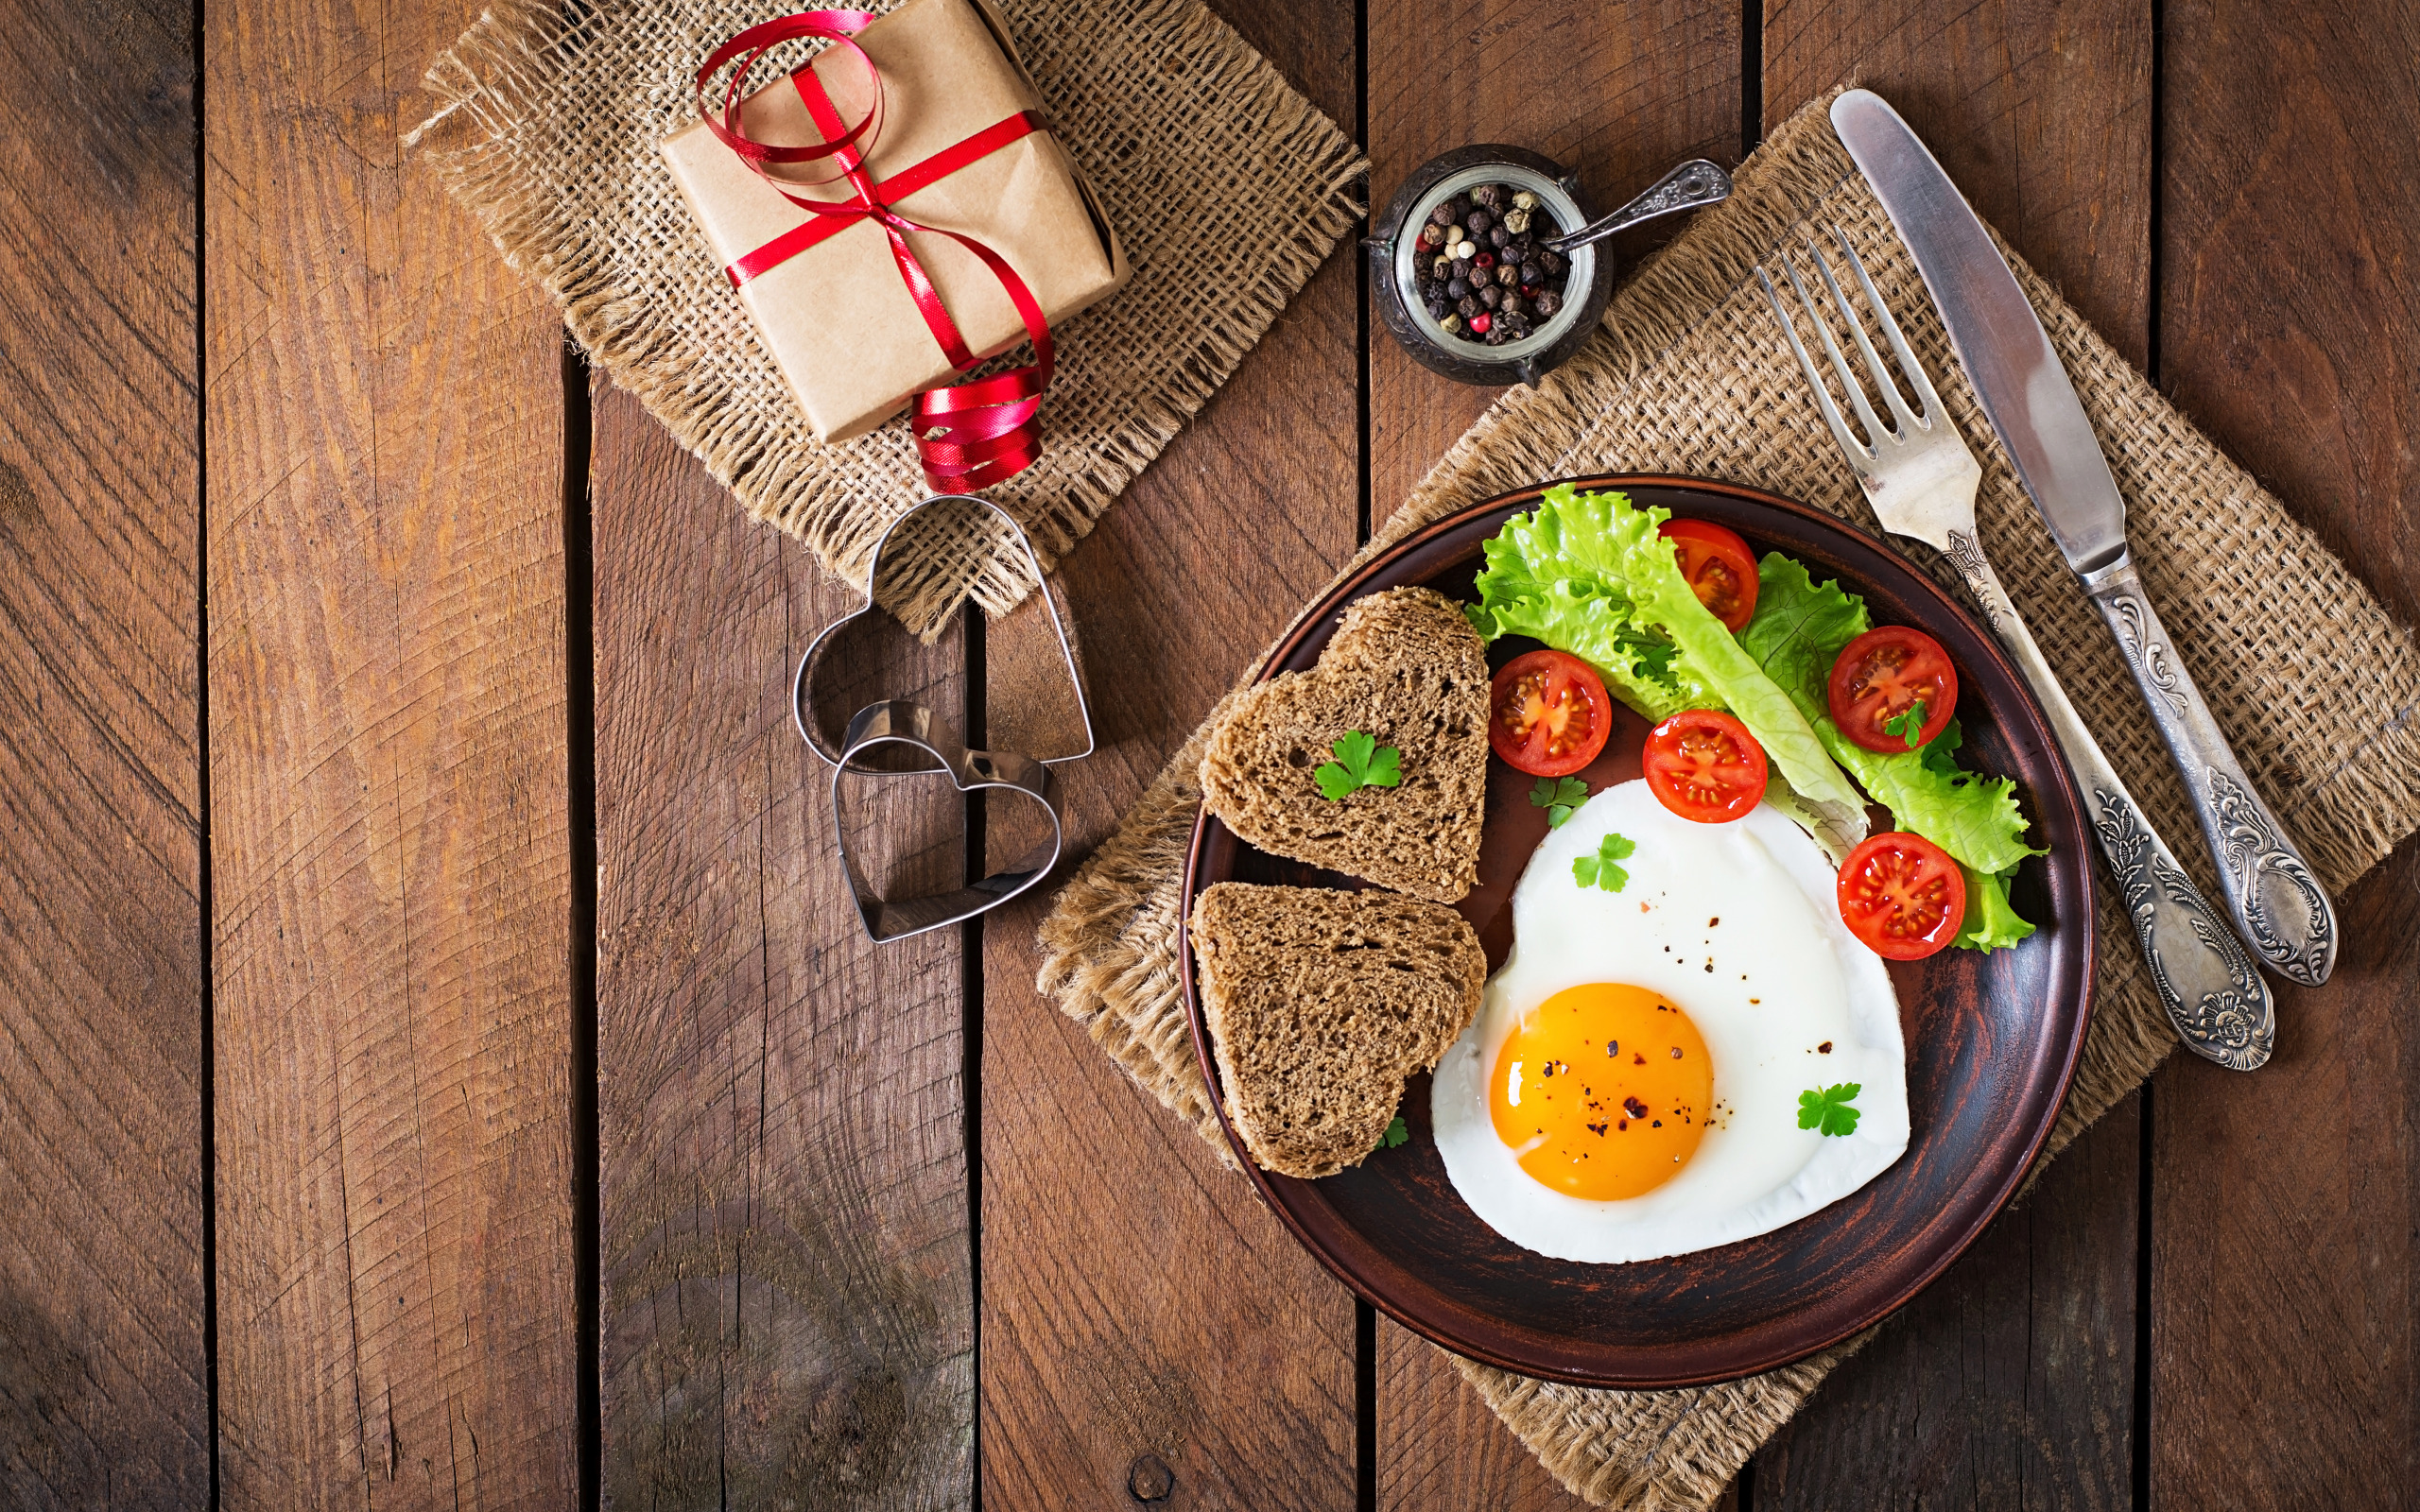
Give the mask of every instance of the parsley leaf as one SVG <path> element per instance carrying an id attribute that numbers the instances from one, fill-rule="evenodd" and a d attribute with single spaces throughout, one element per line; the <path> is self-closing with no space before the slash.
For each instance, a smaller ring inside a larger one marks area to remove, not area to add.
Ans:
<path id="1" fill-rule="evenodd" d="M 1336 741 L 1331 750 L 1338 760 L 1316 767 L 1313 775 L 1324 798 L 1335 803 L 1364 786 L 1394 788 L 1401 782 L 1399 748 L 1377 746 L 1373 736 L 1357 730 L 1348 730 Z"/>
<path id="2" fill-rule="evenodd" d="M 1585 782 L 1578 777 L 1567 776 L 1557 779 L 1541 776 L 1530 794 L 1530 804 L 1547 810 L 1549 829 L 1558 828 L 1589 795 Z"/>
<path id="3" fill-rule="evenodd" d="M 1846 1083 L 1821 1090 L 1803 1091 L 1799 1100 L 1798 1126 L 1803 1129 L 1818 1128 L 1824 1136 L 1847 1136 L 1854 1132 L 1861 1115 L 1859 1110 L 1849 1105 L 1861 1090 L 1859 1084 Z"/>
<path id="4" fill-rule="evenodd" d="M 1392 1148 L 1407 1143 L 1409 1137 L 1408 1127 L 1403 1117 L 1399 1113 L 1391 1122 L 1382 1135 L 1379 1148 Z"/>
<path id="5" fill-rule="evenodd" d="M 1927 700 L 1918 696 L 1906 712 L 1884 722 L 1882 728 L 1885 733 L 1903 736 L 1909 749 L 1916 749 L 1920 745 L 1920 732 L 1927 713 Z"/>
<path id="6" fill-rule="evenodd" d="M 1620 892 L 1629 881 L 1627 871 L 1616 863 L 1630 856 L 1635 851 L 1635 843 L 1620 834 L 1609 833 L 1601 839 L 1597 855 L 1577 857 L 1573 862 L 1573 876 L 1582 888 L 1596 886 L 1610 892 Z"/>

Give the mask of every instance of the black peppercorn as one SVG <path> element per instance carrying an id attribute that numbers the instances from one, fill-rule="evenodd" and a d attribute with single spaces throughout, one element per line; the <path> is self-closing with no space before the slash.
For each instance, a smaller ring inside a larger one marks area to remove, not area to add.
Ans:
<path id="1" fill-rule="evenodd" d="M 1476 297 L 1464 296 L 1459 301 L 1456 307 L 1459 313 L 1466 318 L 1477 316 L 1484 308 Z"/>
<path id="2" fill-rule="evenodd" d="M 1517 294 L 1508 291 L 1501 296 L 1496 306 L 1497 313 L 1506 318 L 1514 318 L 1525 315 L 1527 306 Z"/>
<path id="3" fill-rule="evenodd" d="M 1535 312 L 1540 319 L 1551 319 L 1562 307 L 1562 298 L 1556 291 L 1550 289 L 1540 292 L 1534 303 Z"/>
<path id="4" fill-rule="evenodd" d="M 1507 201 L 1508 197 L 1501 185 L 1488 184 L 1476 187 L 1470 193 L 1471 200 L 1491 211 L 1500 210 Z"/>
<path id="5" fill-rule="evenodd" d="M 1444 299 L 1432 297 L 1426 301 L 1426 309 L 1432 319 L 1442 319 L 1446 314 L 1449 307 Z"/>
<path id="6" fill-rule="evenodd" d="M 1432 223 L 1422 228 L 1418 237 L 1418 245 L 1425 249 L 1436 249 L 1443 244 L 1446 233 L 1443 228 Z"/>
<path id="7" fill-rule="evenodd" d="M 1542 283 L 1544 276 L 1543 265 L 1537 262 L 1524 259 L 1519 270 L 1520 282 L 1525 284 L 1538 284 Z"/>
<path id="8" fill-rule="evenodd" d="M 1459 301 L 1471 294 L 1472 290 L 1468 281 L 1458 275 L 1447 282 L 1444 291 L 1447 298 L 1453 301 Z"/>
<path id="9" fill-rule="evenodd" d="M 1506 247 L 1512 239 L 1512 234 L 1500 224 L 1488 231 L 1487 237 L 1490 245 L 1495 248 L 1500 249 Z"/>
<path id="10" fill-rule="evenodd" d="M 1430 213 L 1429 221 L 1442 231 L 1451 228 L 1459 223 L 1460 216 L 1451 199 L 1437 205 Z"/>
<path id="11" fill-rule="evenodd" d="M 1493 217 L 1483 209 L 1473 209 L 1463 220 L 1464 227 L 1475 237 L 1488 231 L 1494 223 Z"/>
<path id="12" fill-rule="evenodd" d="M 1549 249 L 1540 249 L 1539 264 L 1545 274 L 1559 275 L 1564 270 L 1565 263 L 1562 255 Z"/>
<path id="13" fill-rule="evenodd" d="M 1483 306 L 1491 310 L 1495 309 L 1501 301 L 1502 296 L 1500 288 L 1490 283 L 1478 290 L 1476 296 Z"/>
<path id="14" fill-rule="evenodd" d="M 1503 325 L 1492 325 L 1482 339 L 1488 346 L 1499 346 L 1512 337 L 1510 332 Z"/>

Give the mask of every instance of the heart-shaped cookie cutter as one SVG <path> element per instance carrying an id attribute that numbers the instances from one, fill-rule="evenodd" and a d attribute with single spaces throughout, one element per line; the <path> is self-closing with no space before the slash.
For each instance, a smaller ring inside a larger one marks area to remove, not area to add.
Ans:
<path id="1" fill-rule="evenodd" d="M 922 501 L 891 523 L 875 543 L 865 606 L 832 622 L 817 634 L 799 662 L 792 686 L 793 721 L 809 748 L 833 767 L 829 792 L 838 850 L 861 920 L 873 941 L 885 943 L 972 919 L 1028 891 L 1050 873 L 1063 851 L 1064 833 L 1060 793 L 1049 767 L 1090 755 L 1096 747 L 1081 672 L 1063 616 L 1023 526 L 1000 506 L 976 495 L 938 495 Z M 862 707 L 849 719 L 837 750 L 822 734 L 818 685 L 831 652 L 849 625 L 876 611 L 873 585 L 880 581 L 884 553 L 900 528 L 926 509 L 939 505 L 977 506 L 1004 522 L 1033 574 L 1065 665 L 1082 738 L 1081 749 L 1043 759 L 1017 752 L 969 749 L 933 709 L 910 699 L 884 699 Z M 964 887 L 898 900 L 886 899 L 871 885 L 851 854 L 842 819 L 842 780 L 851 775 L 947 775 L 960 795 L 1002 788 L 1032 799 L 1047 816 L 1049 834 L 1014 864 Z M 903 746 L 924 753 L 932 765 L 875 768 L 859 765 L 859 758 L 878 748 Z"/>

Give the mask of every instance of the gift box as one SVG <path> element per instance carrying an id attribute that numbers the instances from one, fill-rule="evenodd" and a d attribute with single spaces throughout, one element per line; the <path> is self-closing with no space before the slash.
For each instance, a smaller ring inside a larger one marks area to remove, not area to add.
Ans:
<path id="1" fill-rule="evenodd" d="M 944 232 L 969 237 L 1006 261 L 1053 325 L 1124 285 L 1131 272 L 1114 231 L 1068 152 L 1041 118 L 1041 102 L 996 14 L 981 0 L 912 0 L 856 34 L 858 49 L 830 45 L 810 65 L 829 102 L 825 122 L 857 124 L 879 110 L 857 141 L 863 174 L 842 177 L 856 151 L 812 163 L 769 164 L 761 174 L 703 120 L 667 139 L 661 147 L 688 206 L 819 438 L 840 441 L 876 427 L 917 395 L 958 376 L 882 221 L 872 215 L 839 220 L 794 205 L 784 194 L 839 205 L 942 154 L 940 177 L 921 171 L 908 193 L 877 195 L 912 229 L 899 234 L 976 359 L 1006 352 L 1029 334 L 1006 285 L 977 253 Z M 740 131 L 750 143 L 789 146 L 823 144 L 846 133 L 819 129 L 804 69 L 752 92 L 739 106 Z"/>

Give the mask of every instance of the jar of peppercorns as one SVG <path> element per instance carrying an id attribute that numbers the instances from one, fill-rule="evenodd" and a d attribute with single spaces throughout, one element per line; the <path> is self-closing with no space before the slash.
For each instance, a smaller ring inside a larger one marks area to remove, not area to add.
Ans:
<path id="1" fill-rule="evenodd" d="M 1600 241 L 1644 219 L 1727 198 L 1731 182 L 1720 167 L 1702 159 L 1684 163 L 1621 209 L 1592 221 L 1576 178 L 1538 152 L 1504 145 L 1480 145 L 1451 151 L 1424 164 L 1400 188 L 1377 221 L 1369 247 L 1372 293 L 1380 318 L 1417 362 L 1450 378 L 1480 385 L 1532 384 L 1567 359 L 1597 326 L 1612 290 L 1612 261 Z"/>

